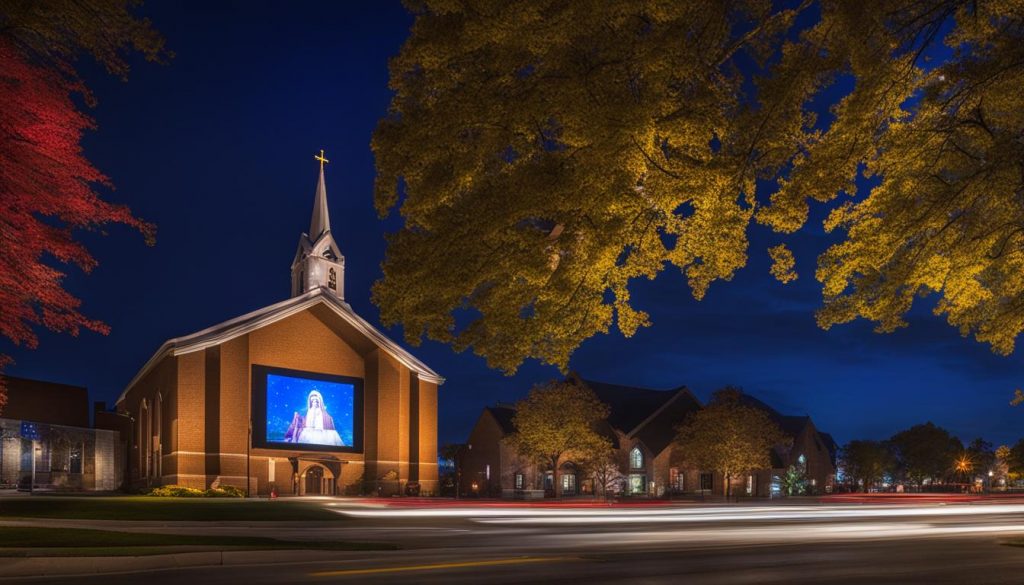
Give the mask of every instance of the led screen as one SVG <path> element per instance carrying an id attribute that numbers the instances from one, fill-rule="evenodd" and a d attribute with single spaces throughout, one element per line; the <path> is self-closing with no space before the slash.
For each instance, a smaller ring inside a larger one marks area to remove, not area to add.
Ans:
<path id="1" fill-rule="evenodd" d="M 295 371 L 259 367 L 254 369 L 254 407 L 261 406 L 265 408 L 254 408 L 254 427 L 262 424 L 264 433 L 257 434 L 255 442 L 271 448 L 282 448 L 357 451 L 360 442 L 361 412 L 361 380 Z"/>

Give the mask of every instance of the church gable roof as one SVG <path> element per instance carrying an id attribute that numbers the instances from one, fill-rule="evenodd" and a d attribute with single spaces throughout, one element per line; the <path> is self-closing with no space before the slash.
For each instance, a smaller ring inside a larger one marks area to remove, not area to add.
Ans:
<path id="1" fill-rule="evenodd" d="M 117 400 L 121 403 L 128 391 L 165 357 L 182 355 L 218 345 L 261 328 L 318 305 L 325 305 L 365 337 L 425 380 L 439 384 L 445 382 L 443 378 L 352 310 L 350 306 L 318 287 L 303 294 L 218 324 L 195 333 L 166 341 L 138 372 Z"/>

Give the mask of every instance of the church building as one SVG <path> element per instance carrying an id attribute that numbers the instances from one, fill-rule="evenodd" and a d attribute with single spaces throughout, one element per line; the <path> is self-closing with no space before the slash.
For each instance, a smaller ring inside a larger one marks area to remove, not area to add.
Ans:
<path id="1" fill-rule="evenodd" d="M 167 340 L 133 378 L 117 401 L 117 410 L 131 418 L 128 476 L 135 487 L 175 484 L 201 488 L 229 485 L 248 489 L 250 494 L 354 494 L 437 493 L 437 389 L 444 379 L 357 314 L 344 299 L 344 258 L 330 231 L 322 150 L 310 229 L 301 236 L 291 269 L 291 298 L 188 335 Z"/>

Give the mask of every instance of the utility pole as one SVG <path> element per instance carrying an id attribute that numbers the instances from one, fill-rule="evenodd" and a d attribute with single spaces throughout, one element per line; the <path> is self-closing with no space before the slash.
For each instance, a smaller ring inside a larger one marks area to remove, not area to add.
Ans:
<path id="1" fill-rule="evenodd" d="M 251 458 L 250 456 L 251 450 L 252 428 L 251 415 L 248 424 L 247 452 L 246 454 L 247 472 L 246 498 L 253 496 L 251 495 Z"/>

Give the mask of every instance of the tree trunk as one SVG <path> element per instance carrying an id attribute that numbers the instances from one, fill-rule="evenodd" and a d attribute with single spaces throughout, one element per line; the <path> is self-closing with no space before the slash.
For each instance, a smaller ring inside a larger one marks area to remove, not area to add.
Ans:
<path id="1" fill-rule="evenodd" d="M 731 475 L 727 474 L 723 474 L 724 476 L 725 484 L 723 490 L 726 500 L 728 500 L 730 496 L 731 488 Z"/>
<path id="2" fill-rule="evenodd" d="M 558 461 L 559 457 L 555 457 L 552 463 L 553 493 L 555 498 L 559 498 L 561 494 L 560 491 L 559 475 L 558 470 Z"/>

